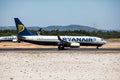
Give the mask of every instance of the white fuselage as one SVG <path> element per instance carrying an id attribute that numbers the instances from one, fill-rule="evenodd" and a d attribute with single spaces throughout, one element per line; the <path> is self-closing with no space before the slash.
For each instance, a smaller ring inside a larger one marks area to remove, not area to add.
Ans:
<path id="1" fill-rule="evenodd" d="M 0 41 L 14 41 L 12 42 L 17 41 L 17 36 L 2 36 L 1 38 L 0 36 Z"/>
<path id="2" fill-rule="evenodd" d="M 90 44 L 97 44 L 102 45 L 106 43 L 107 42 L 102 39 L 97 37 L 83 36 L 60 36 L 61 39 L 66 42 L 73 43 L 78 43 L 83 44 L 81 43 Z M 46 43 L 46 46 L 48 42 L 52 42 L 55 43 L 53 42 L 58 43 L 60 42 L 57 36 L 43 36 L 39 35 L 41 36 L 23 36 L 25 39 L 25 41 L 29 41 L 33 42 L 31 41 L 36 42 Z"/>

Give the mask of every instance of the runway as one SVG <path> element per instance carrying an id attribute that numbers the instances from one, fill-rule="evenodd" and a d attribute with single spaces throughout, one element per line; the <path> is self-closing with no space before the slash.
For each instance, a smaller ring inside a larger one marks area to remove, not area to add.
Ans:
<path id="1" fill-rule="evenodd" d="M 2 52 L 6 51 L 4 52 L 15 51 L 21 51 L 19 52 L 24 51 L 34 51 L 47 52 L 56 52 L 54 53 L 59 52 L 69 52 L 73 51 L 78 52 L 85 52 L 83 51 L 90 52 L 88 51 L 93 52 L 91 51 L 100 52 L 120 52 L 120 48 L 102 48 L 98 49 L 92 48 L 67 48 L 64 50 L 59 50 L 56 48 L 0 48 L 0 51 L 4 51 Z"/>
<path id="2" fill-rule="evenodd" d="M 70 48 L 66 48 L 66 50 L 59 50 L 56 48 L 0 48 L 0 79 L 3 80 L 120 80 L 120 75 L 119 77 L 120 71 L 120 49 L 110 49 L 102 48 L 98 49 L 92 48 L 80 48 L 76 49 Z"/>
<path id="3" fill-rule="evenodd" d="M 0 79 L 5 80 L 119 80 L 120 78 L 119 73 L 120 75 L 120 48 L 103 48 L 103 47 L 98 49 L 94 48 L 65 48 L 65 50 L 58 50 L 56 46 L 56 48 L 48 48 L 44 47 L 40 48 L 39 47 L 35 48 L 32 48 L 28 47 L 29 45 L 26 47 L 28 48 L 17 48 L 13 47 L 9 48 L 0 48 Z"/>

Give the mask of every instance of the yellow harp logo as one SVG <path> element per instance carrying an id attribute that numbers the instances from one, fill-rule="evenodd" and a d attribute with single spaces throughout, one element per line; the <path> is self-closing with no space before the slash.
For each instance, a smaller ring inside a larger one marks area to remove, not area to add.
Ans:
<path id="1" fill-rule="evenodd" d="M 18 25 L 18 31 L 19 33 L 23 31 L 25 29 L 24 26 L 25 25 Z"/>

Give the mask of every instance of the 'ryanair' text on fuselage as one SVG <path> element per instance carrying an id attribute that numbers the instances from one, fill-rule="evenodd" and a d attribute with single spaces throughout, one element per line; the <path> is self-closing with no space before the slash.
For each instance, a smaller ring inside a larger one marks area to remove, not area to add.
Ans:
<path id="1" fill-rule="evenodd" d="M 67 41 L 72 42 L 70 41 L 75 42 L 95 42 L 97 40 L 94 38 L 67 38 L 66 37 L 62 38 L 63 41 Z"/>

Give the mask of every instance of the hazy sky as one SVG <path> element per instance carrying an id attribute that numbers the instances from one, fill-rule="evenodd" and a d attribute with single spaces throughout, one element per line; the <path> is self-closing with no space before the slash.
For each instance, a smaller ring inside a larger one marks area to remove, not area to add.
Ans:
<path id="1" fill-rule="evenodd" d="M 0 0 L 0 26 L 15 26 L 15 24 L 13 18 L 16 17 L 20 18 L 25 25 L 26 26 L 36 26 L 45 27 L 51 25 L 68 25 L 73 24 L 91 26 L 100 29 L 120 29 L 120 0 Z"/>

